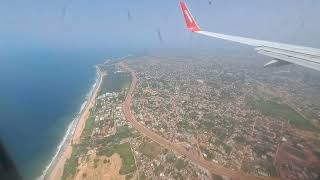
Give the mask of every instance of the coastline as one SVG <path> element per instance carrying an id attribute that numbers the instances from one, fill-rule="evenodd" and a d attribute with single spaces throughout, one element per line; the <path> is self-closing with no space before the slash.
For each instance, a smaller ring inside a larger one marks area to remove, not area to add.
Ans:
<path id="1" fill-rule="evenodd" d="M 103 78 L 106 75 L 100 70 L 99 66 L 96 66 L 97 75 L 96 80 L 92 88 L 89 93 L 86 101 L 82 105 L 80 109 L 79 116 L 72 121 L 68 126 L 68 128 L 61 142 L 57 148 L 57 151 L 50 162 L 44 170 L 42 175 L 38 178 L 39 180 L 46 179 L 50 179 L 54 180 L 61 179 L 63 172 L 65 161 L 71 156 L 72 150 L 72 144 L 75 144 L 79 142 L 82 131 L 84 128 L 87 120 L 90 114 L 90 110 L 95 104 L 95 100 L 101 86 Z"/>

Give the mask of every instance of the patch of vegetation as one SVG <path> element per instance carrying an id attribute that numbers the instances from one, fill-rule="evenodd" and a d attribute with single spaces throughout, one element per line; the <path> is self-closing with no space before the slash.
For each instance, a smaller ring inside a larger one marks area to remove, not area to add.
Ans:
<path id="1" fill-rule="evenodd" d="M 211 174 L 212 179 L 215 180 L 223 180 L 223 177 L 215 174 Z"/>
<path id="2" fill-rule="evenodd" d="M 124 175 L 132 172 L 136 170 L 135 162 L 134 157 L 131 150 L 129 143 L 122 143 L 124 144 L 116 145 L 112 145 L 104 147 L 99 148 L 97 154 L 99 156 L 106 156 L 110 157 L 111 156 L 115 153 L 119 154 L 122 160 L 122 166 L 120 170 L 120 174 Z"/>
<path id="3" fill-rule="evenodd" d="M 154 159 L 157 155 L 161 153 L 161 148 L 157 143 L 151 142 L 146 142 L 142 143 L 139 147 L 139 151 L 150 159 Z"/>
<path id="4" fill-rule="evenodd" d="M 212 130 L 215 126 L 216 128 L 216 125 L 214 121 L 204 120 L 206 121 L 201 122 L 200 127 L 205 129 L 208 130 Z"/>
<path id="5" fill-rule="evenodd" d="M 175 163 L 175 167 L 179 170 L 183 169 L 184 168 L 188 165 L 188 161 L 184 161 L 183 159 L 178 159 Z"/>
<path id="6" fill-rule="evenodd" d="M 110 160 L 108 159 L 104 159 L 103 162 L 104 164 L 109 163 L 110 163 Z"/>
<path id="7" fill-rule="evenodd" d="M 87 151 L 88 151 L 87 147 L 89 146 L 90 140 L 90 136 L 93 130 L 94 126 L 94 117 L 93 119 L 92 117 L 87 119 L 85 127 L 81 135 L 81 139 L 79 144 L 73 145 L 71 157 L 65 161 L 64 169 L 62 179 L 66 179 L 70 177 L 73 177 L 76 173 L 78 166 L 79 157 L 82 156 L 86 155 Z"/>
<path id="8" fill-rule="evenodd" d="M 216 127 L 216 121 L 215 121 L 217 117 L 215 113 L 211 112 L 212 113 L 204 114 L 202 122 L 200 123 L 198 127 L 201 128 L 208 130 L 211 130 Z"/>
<path id="9" fill-rule="evenodd" d="M 255 168 L 254 169 L 254 164 L 249 162 L 243 162 L 241 168 L 242 171 L 246 173 L 249 173 L 254 172 Z"/>
<path id="10" fill-rule="evenodd" d="M 180 172 L 174 171 L 172 174 L 173 178 L 177 180 L 183 180 L 186 178 L 183 178 L 182 174 Z"/>
<path id="11" fill-rule="evenodd" d="M 108 145 L 109 143 L 118 144 L 124 139 L 129 138 L 127 137 L 132 137 L 133 134 L 132 133 L 128 126 L 120 126 L 122 127 L 118 127 L 116 133 L 114 135 L 106 137 L 106 138 L 99 142 L 99 144 L 103 145 L 104 146 Z"/>
<path id="12" fill-rule="evenodd" d="M 215 155 L 212 153 L 207 149 L 203 149 L 203 151 L 206 155 L 206 157 L 204 157 L 208 160 L 211 160 L 215 158 Z"/>
<path id="13" fill-rule="evenodd" d="M 152 81 L 151 83 L 150 81 L 150 87 L 153 89 L 158 89 L 162 87 L 160 85 L 159 82 L 156 82 Z"/>
<path id="14" fill-rule="evenodd" d="M 72 154 L 70 158 L 66 160 L 64 167 L 62 178 L 62 180 L 64 180 L 70 177 L 73 177 L 76 173 L 78 165 L 79 157 L 75 156 L 72 152 Z"/>
<path id="15" fill-rule="evenodd" d="M 130 147 L 129 143 L 125 143 L 123 144 L 117 145 L 115 148 L 115 153 L 119 154 L 122 160 L 122 166 L 120 170 L 120 174 L 127 174 L 135 171 L 136 169 L 134 157 Z"/>
<path id="16" fill-rule="evenodd" d="M 222 143 L 222 146 L 226 153 L 229 154 L 231 153 L 232 147 L 224 143 Z"/>
<path id="17" fill-rule="evenodd" d="M 142 171 L 139 176 L 139 179 L 141 180 L 145 180 L 147 177 Z"/>
<path id="18" fill-rule="evenodd" d="M 232 147 L 227 144 L 226 144 L 222 141 L 220 139 L 216 139 L 214 143 L 214 144 L 218 146 L 222 146 L 222 147 L 227 154 L 231 154 L 230 153 L 232 149 Z"/>
<path id="19" fill-rule="evenodd" d="M 129 180 L 133 178 L 133 174 L 129 174 L 124 177 L 126 178 L 124 179 Z"/>
<path id="20" fill-rule="evenodd" d="M 81 137 L 86 139 L 86 138 L 90 137 L 93 131 L 94 127 L 94 122 L 95 124 L 94 117 L 89 117 L 86 122 L 85 128 L 84 129 L 81 135 Z"/>
<path id="21" fill-rule="evenodd" d="M 208 113 L 203 116 L 203 118 L 208 120 L 213 121 L 217 118 L 217 115 L 215 113 L 211 112 L 212 113 Z"/>
<path id="22" fill-rule="evenodd" d="M 257 144 L 253 146 L 253 150 L 256 154 L 257 156 L 261 156 L 266 154 L 268 150 L 268 148 L 271 148 L 266 146 L 268 145 Z"/>
<path id="23" fill-rule="evenodd" d="M 171 152 L 167 154 L 166 158 L 166 162 L 170 163 L 174 163 L 176 161 L 176 157 L 175 154 L 174 154 Z"/>
<path id="24" fill-rule="evenodd" d="M 95 158 L 94 161 L 94 168 L 97 168 L 98 166 L 99 159 L 97 158 Z"/>
<path id="25" fill-rule="evenodd" d="M 117 130 L 116 135 L 115 133 L 116 138 L 123 139 L 127 138 L 132 136 L 132 133 L 128 126 L 120 126 L 122 127 L 118 127 Z"/>
<path id="26" fill-rule="evenodd" d="M 274 176 L 278 176 L 276 168 L 272 163 L 268 163 L 271 165 L 267 166 L 266 167 L 270 175 L 271 176 L 276 177 Z"/>
<path id="27" fill-rule="evenodd" d="M 97 155 L 100 156 L 104 156 L 111 157 L 114 153 L 114 149 L 111 145 L 111 147 L 105 146 L 102 147 L 97 150 Z"/>
<path id="28" fill-rule="evenodd" d="M 81 156 L 85 155 L 87 152 L 88 151 L 86 147 L 88 146 L 82 144 L 78 144 L 73 146 L 72 153 L 70 158 L 66 160 L 64 167 L 64 169 L 62 179 L 66 179 L 70 177 L 72 177 L 76 174 L 78 166 L 79 158 Z"/>
<path id="29" fill-rule="evenodd" d="M 224 131 L 220 129 L 215 132 L 215 133 L 218 138 L 223 141 L 227 136 L 227 133 Z"/>
<path id="30" fill-rule="evenodd" d="M 279 104 L 275 102 L 271 101 L 267 101 L 260 99 L 257 100 L 248 102 L 250 103 L 248 104 L 259 110 L 267 115 L 270 115 L 278 118 L 282 118 L 290 121 L 289 122 L 289 123 L 297 128 L 303 129 L 306 130 L 316 130 L 315 126 L 308 120 L 303 117 L 297 112 L 292 108 L 286 104 Z"/>
<path id="31" fill-rule="evenodd" d="M 82 178 L 86 178 L 87 176 L 86 172 L 85 174 L 84 172 L 82 175 Z"/>
<path id="32" fill-rule="evenodd" d="M 161 171 L 163 171 L 164 168 L 161 164 L 157 166 L 156 165 L 154 171 L 155 175 L 159 176 Z"/>
<path id="33" fill-rule="evenodd" d="M 241 135 L 234 137 L 235 142 L 242 144 L 245 144 L 246 143 L 246 139 L 242 136 Z"/>
<path id="34" fill-rule="evenodd" d="M 304 159 L 305 161 L 306 157 L 306 156 L 304 152 L 298 149 L 288 146 L 285 147 L 286 152 L 287 152 L 301 159 Z"/>
<path id="35" fill-rule="evenodd" d="M 220 145 L 224 142 L 222 141 L 221 140 L 217 138 L 218 139 L 215 139 L 214 143 L 217 147 L 218 146 Z"/>
<path id="36" fill-rule="evenodd" d="M 124 139 L 129 138 L 127 137 L 132 137 L 132 133 L 128 126 L 120 126 L 122 127 L 118 127 L 117 130 L 116 134 L 113 135 L 106 138 L 99 142 L 99 143 L 101 146 L 102 147 L 98 148 L 97 153 L 98 156 L 105 156 L 109 157 L 116 153 L 117 147 L 120 146 L 116 144 L 118 144 Z"/>
<path id="37" fill-rule="evenodd" d="M 179 121 L 177 124 L 177 127 L 180 129 L 189 130 L 194 129 L 189 123 L 187 120 L 181 120 L 183 121 Z"/>

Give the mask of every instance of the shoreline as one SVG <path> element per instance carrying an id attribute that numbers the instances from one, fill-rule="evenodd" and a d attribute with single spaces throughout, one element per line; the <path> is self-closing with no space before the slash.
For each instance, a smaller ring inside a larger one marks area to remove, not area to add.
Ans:
<path id="1" fill-rule="evenodd" d="M 36 179 L 40 180 L 47 179 L 52 179 L 54 180 L 62 178 L 65 161 L 71 156 L 72 150 L 72 144 L 77 144 L 80 138 L 83 129 L 90 114 L 90 110 L 95 104 L 95 100 L 101 86 L 103 78 L 106 75 L 100 69 L 98 65 L 96 67 L 97 76 L 96 74 L 96 80 L 88 94 L 88 97 L 81 106 L 80 110 L 77 117 L 72 120 L 68 127 L 66 132 L 57 148 L 56 152 L 49 163 L 45 168 L 41 176 Z"/>

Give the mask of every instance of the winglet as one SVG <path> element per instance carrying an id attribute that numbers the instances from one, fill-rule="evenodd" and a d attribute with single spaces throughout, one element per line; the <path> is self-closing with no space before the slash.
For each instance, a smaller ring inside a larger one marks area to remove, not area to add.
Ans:
<path id="1" fill-rule="evenodd" d="M 180 1 L 181 8 L 186 22 L 187 26 L 188 29 L 193 32 L 200 31 L 201 31 L 200 27 L 197 24 L 195 20 L 190 12 L 187 7 L 186 3 L 182 1 Z"/>
<path id="2" fill-rule="evenodd" d="M 264 65 L 264 67 L 274 67 L 287 65 L 292 64 L 292 63 L 278 59 L 273 59 L 275 60 L 272 60 Z"/>

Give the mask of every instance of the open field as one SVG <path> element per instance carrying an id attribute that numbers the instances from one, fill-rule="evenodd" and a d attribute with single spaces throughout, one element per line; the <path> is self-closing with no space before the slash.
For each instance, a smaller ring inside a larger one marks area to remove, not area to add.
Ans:
<path id="1" fill-rule="evenodd" d="M 286 151 L 291 154 L 301 159 L 306 160 L 307 158 L 304 152 L 300 150 L 293 147 L 287 146 L 285 147 L 285 151 Z"/>
<path id="2" fill-rule="evenodd" d="M 134 158 L 130 147 L 129 143 L 125 143 L 117 145 L 102 147 L 97 154 L 99 156 L 104 156 L 111 157 L 114 153 L 119 154 L 122 160 L 122 165 L 120 170 L 120 174 L 124 175 L 127 174 L 134 172 L 136 169 Z"/>
<path id="3" fill-rule="evenodd" d="M 292 108 L 286 104 L 279 104 L 275 102 L 271 101 L 267 101 L 260 99 L 259 99 L 252 102 L 250 103 L 253 107 L 268 115 L 274 116 L 275 117 L 284 119 L 289 121 L 290 124 L 297 128 L 303 129 L 306 130 L 315 130 L 315 128 L 313 124 L 308 120 L 303 117 L 297 112 Z"/>
<path id="4" fill-rule="evenodd" d="M 151 159 L 155 158 L 159 153 L 160 155 L 161 149 L 161 148 L 157 143 L 151 142 L 144 142 L 144 143 L 140 145 L 139 150 L 140 152 L 146 156 Z"/>

